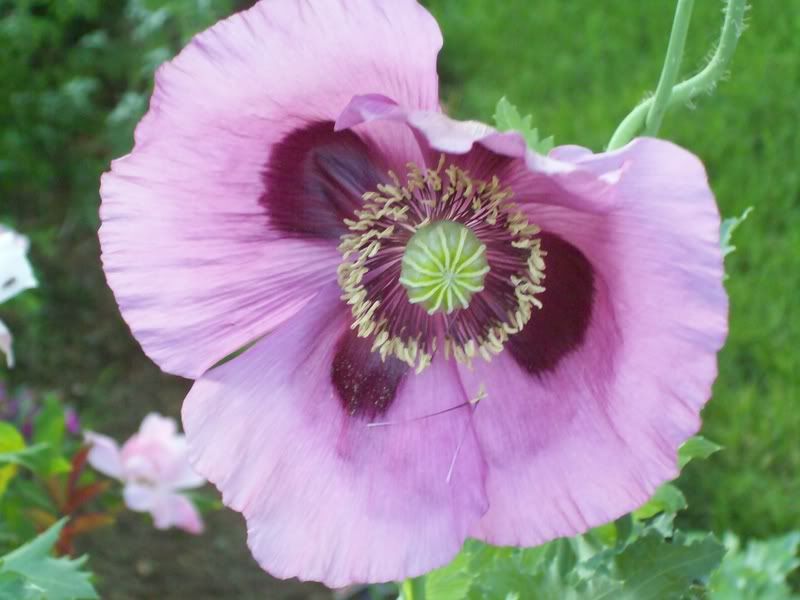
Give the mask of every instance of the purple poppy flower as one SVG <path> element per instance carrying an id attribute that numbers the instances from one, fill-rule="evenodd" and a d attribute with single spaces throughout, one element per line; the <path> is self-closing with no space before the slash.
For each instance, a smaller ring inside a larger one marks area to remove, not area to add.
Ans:
<path id="1" fill-rule="evenodd" d="M 278 576 L 320 580 L 332 586 L 399 579 L 420 574 L 451 560 L 469 535 L 496 544 L 533 545 L 614 519 L 645 502 L 658 485 L 676 475 L 676 448 L 700 426 L 699 411 L 709 397 L 727 324 L 718 210 L 699 159 L 669 142 L 640 138 L 619 151 L 597 155 L 578 147 L 559 147 L 546 157 L 528 151 L 520 135 L 445 117 L 439 104 L 436 59 L 443 39 L 433 18 L 413 0 L 264 0 L 200 35 L 157 75 L 150 111 L 137 128 L 135 149 L 104 175 L 101 237 L 106 274 L 126 320 L 149 356 L 166 371 L 198 380 L 184 404 L 183 417 L 194 464 L 248 520 L 250 549 L 263 567 Z M 218 367 L 222 359 L 252 344 L 247 350 Z"/>

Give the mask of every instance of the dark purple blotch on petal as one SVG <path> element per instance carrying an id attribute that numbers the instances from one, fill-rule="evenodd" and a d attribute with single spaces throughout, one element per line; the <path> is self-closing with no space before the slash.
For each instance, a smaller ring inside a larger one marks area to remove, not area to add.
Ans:
<path id="1" fill-rule="evenodd" d="M 367 144 L 351 131 L 335 132 L 333 121 L 314 122 L 288 134 L 274 149 L 264 173 L 265 189 L 261 202 L 269 212 L 273 226 L 282 233 L 293 236 L 307 236 L 326 239 L 337 239 L 348 231 L 343 219 L 351 219 L 355 210 L 361 205 L 363 194 L 376 189 L 384 181 L 382 173 L 387 172 L 374 162 Z"/>
<path id="2" fill-rule="evenodd" d="M 350 415 L 371 420 L 387 411 L 396 397 L 400 385 L 410 369 L 407 364 L 390 355 L 384 362 L 379 353 L 371 351 L 373 340 L 358 337 L 355 332 L 348 330 L 338 341 L 331 369 L 331 378 L 343 408 Z"/>
<path id="3" fill-rule="evenodd" d="M 518 364 L 531 374 L 538 375 L 555 370 L 561 360 L 582 345 L 591 320 L 595 294 L 595 274 L 592 265 L 581 251 L 558 236 L 544 232 L 540 236 L 543 250 L 547 252 L 545 259 L 546 268 L 545 291 L 538 296 L 544 306 L 539 310 L 535 310 L 531 319 L 522 332 L 509 338 L 507 347 Z"/>

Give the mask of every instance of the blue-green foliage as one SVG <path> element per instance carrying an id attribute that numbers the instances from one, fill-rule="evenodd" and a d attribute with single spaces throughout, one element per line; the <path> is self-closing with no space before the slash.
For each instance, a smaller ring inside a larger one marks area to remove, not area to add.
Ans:
<path id="1" fill-rule="evenodd" d="M 727 554 L 720 568 L 712 574 L 710 581 L 711 595 L 712 600 L 799 600 L 800 596 L 792 593 L 786 581 L 788 576 L 800 566 L 800 559 L 797 555 L 800 547 L 800 531 L 762 541 L 751 541 L 745 545 L 736 535 L 729 533 L 723 539 Z"/>
<path id="2" fill-rule="evenodd" d="M 90 574 L 82 569 L 87 559 L 53 558 L 51 554 L 65 521 L 61 521 L 28 543 L 10 553 L 0 557 L 0 600 L 90 600 L 98 597 L 90 581 Z"/>
<path id="3" fill-rule="evenodd" d="M 551 136 L 541 140 L 538 128 L 533 126 L 533 115 L 522 116 L 517 107 L 510 103 L 507 98 L 503 97 L 497 104 L 493 118 L 496 126 L 501 131 L 516 131 L 522 134 L 530 148 L 541 154 L 547 154 L 554 146 L 554 138 Z"/>
<path id="4" fill-rule="evenodd" d="M 710 534 L 686 534 L 665 525 L 675 514 L 651 520 L 634 521 L 631 531 L 623 537 L 619 533 L 624 525 L 617 525 L 609 539 L 609 528 L 597 529 L 576 538 L 555 541 L 534 549 L 495 548 L 470 540 L 453 563 L 426 576 L 426 595 L 427 600 L 492 600 L 496 599 L 537 600 L 760 600 L 797 600 L 800 596 L 793 595 L 785 579 L 800 565 L 797 553 L 800 542 L 800 533 L 794 533 L 764 541 L 752 541 L 744 547 L 734 534 L 725 535 L 724 545 Z"/>
<path id="5" fill-rule="evenodd" d="M 762 542 L 753 542 L 744 550 L 734 535 L 726 536 L 724 545 L 710 533 L 687 533 L 675 527 L 674 522 L 678 512 L 686 508 L 686 501 L 676 485 L 668 484 L 657 490 L 653 500 L 633 514 L 574 538 L 557 540 L 536 548 L 526 549 L 494 547 L 470 540 L 453 563 L 428 575 L 425 582 L 427 600 L 489 600 L 500 599 L 533 600 L 676 600 L 793 599 L 785 582 L 787 575 L 800 565 L 797 555 L 800 533 Z M 694 459 L 705 459 L 719 450 L 719 446 L 701 436 L 685 442 L 679 453 L 679 463 L 684 466 Z"/>
<path id="6" fill-rule="evenodd" d="M 723 220 L 721 227 L 721 241 L 724 255 L 727 256 L 736 250 L 736 247 L 732 243 L 733 236 L 735 231 L 749 216 L 753 209 L 753 207 L 749 207 L 738 217 L 731 217 Z"/>

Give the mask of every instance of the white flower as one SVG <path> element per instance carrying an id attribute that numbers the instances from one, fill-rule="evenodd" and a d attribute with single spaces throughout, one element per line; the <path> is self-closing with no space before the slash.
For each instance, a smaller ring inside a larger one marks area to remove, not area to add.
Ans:
<path id="1" fill-rule="evenodd" d="M 0 225 L 0 303 L 5 302 L 23 291 L 36 287 L 38 284 L 27 256 L 29 242 L 27 238 L 4 226 Z M 12 349 L 12 335 L 4 323 L 0 320 L 0 351 L 5 355 L 8 366 L 13 366 L 14 360 Z"/>

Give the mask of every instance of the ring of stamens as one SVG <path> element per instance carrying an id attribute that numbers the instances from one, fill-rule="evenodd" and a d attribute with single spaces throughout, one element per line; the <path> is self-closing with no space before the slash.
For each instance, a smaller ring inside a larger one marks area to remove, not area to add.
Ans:
<path id="1" fill-rule="evenodd" d="M 392 355 L 420 372 L 428 366 L 441 343 L 446 356 L 468 365 L 477 355 L 488 361 L 501 352 L 509 337 L 521 331 L 541 304 L 537 297 L 543 290 L 545 254 L 536 235 L 541 231 L 510 201 L 512 191 L 502 188 L 497 177 L 488 182 L 472 179 L 467 172 L 453 165 L 444 170 L 444 155 L 436 169 L 421 170 L 411 163 L 405 186 L 394 173 L 388 173 L 393 183 L 378 186 L 378 191 L 363 194 L 364 205 L 345 223 L 350 231 L 342 237 L 339 249 L 343 257 L 337 273 L 344 300 L 352 307 L 353 327 L 359 337 L 373 338 L 372 349 L 385 360 Z M 447 246 L 447 252 L 470 245 L 470 256 L 457 255 L 460 265 L 473 255 L 478 268 L 461 271 L 469 274 L 462 278 L 438 256 L 441 268 L 430 270 L 431 255 L 426 255 L 427 261 L 415 260 L 415 247 L 437 248 L 434 237 L 451 237 L 451 242 L 439 242 L 439 249 Z"/>

